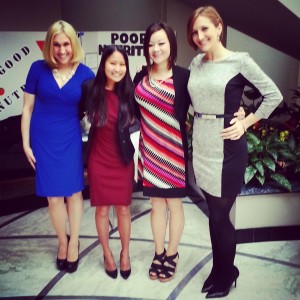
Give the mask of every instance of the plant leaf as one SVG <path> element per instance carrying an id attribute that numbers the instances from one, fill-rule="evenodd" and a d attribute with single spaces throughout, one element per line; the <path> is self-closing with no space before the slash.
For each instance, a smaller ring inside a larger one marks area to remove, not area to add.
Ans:
<path id="1" fill-rule="evenodd" d="M 258 143 L 260 144 L 256 145 L 256 152 L 259 153 L 263 152 L 264 148 L 262 144 L 263 143 Z"/>
<path id="2" fill-rule="evenodd" d="M 247 149 L 249 154 L 253 153 L 253 151 L 254 153 L 256 149 L 256 145 L 253 143 L 249 141 L 247 141 Z"/>
<path id="3" fill-rule="evenodd" d="M 294 151 L 296 147 L 296 144 L 294 136 L 291 134 L 290 135 L 287 142 L 291 150 Z"/>
<path id="4" fill-rule="evenodd" d="M 291 192 L 291 190 L 292 188 L 290 183 L 288 179 L 284 176 L 280 174 L 271 174 L 271 178 L 278 183 L 278 184 L 286 189 Z"/>
<path id="5" fill-rule="evenodd" d="M 296 156 L 288 150 L 279 150 L 280 157 L 279 160 L 282 158 L 285 160 L 290 160 L 294 161 L 296 160 Z"/>
<path id="6" fill-rule="evenodd" d="M 258 173 L 255 175 L 255 176 L 258 181 L 259 181 L 262 186 L 264 185 L 265 181 L 265 176 L 263 176 Z"/>
<path id="7" fill-rule="evenodd" d="M 250 159 L 252 164 L 254 164 L 258 162 L 259 160 L 257 156 L 252 156 L 254 157 L 250 157 L 252 158 Z"/>
<path id="8" fill-rule="evenodd" d="M 278 159 L 278 151 L 275 149 L 270 149 L 266 151 L 274 158 L 275 161 L 279 160 Z"/>
<path id="9" fill-rule="evenodd" d="M 261 161 L 257 161 L 255 164 L 255 166 L 258 171 L 260 175 L 264 177 L 264 167 Z"/>
<path id="10" fill-rule="evenodd" d="M 255 175 L 257 171 L 257 169 L 252 166 L 247 166 L 246 169 L 244 176 L 244 181 L 246 185 L 253 177 Z"/>
<path id="11" fill-rule="evenodd" d="M 254 145 L 259 145 L 261 142 L 259 138 L 254 134 L 250 132 L 247 132 L 246 135 L 247 141 L 248 141 Z"/>
<path id="12" fill-rule="evenodd" d="M 271 159 L 269 158 L 263 158 L 262 161 L 264 165 L 274 172 L 276 168 L 275 162 Z"/>

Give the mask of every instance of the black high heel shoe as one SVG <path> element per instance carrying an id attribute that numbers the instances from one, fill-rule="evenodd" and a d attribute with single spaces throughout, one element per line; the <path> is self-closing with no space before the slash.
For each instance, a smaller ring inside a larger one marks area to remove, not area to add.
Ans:
<path id="1" fill-rule="evenodd" d="M 206 293 L 208 292 L 213 288 L 215 280 L 215 276 L 213 272 L 214 271 L 212 271 L 207 278 L 204 283 L 202 288 L 201 293 Z"/>
<path id="2" fill-rule="evenodd" d="M 107 270 L 105 266 L 105 256 L 103 256 L 104 260 L 104 268 L 107 275 L 112 278 L 115 279 L 117 278 L 118 272 L 117 268 L 111 271 Z"/>
<path id="3" fill-rule="evenodd" d="M 214 285 L 211 289 L 206 296 L 206 298 L 219 298 L 227 296 L 229 294 L 232 284 L 235 283 L 235 288 L 237 284 L 237 279 L 239 276 L 239 271 L 237 267 L 235 265 L 234 268 L 233 274 L 229 282 L 229 283 L 226 284 L 222 283 Z"/>
<path id="4" fill-rule="evenodd" d="M 59 259 L 57 254 L 56 262 L 56 266 L 59 271 L 65 270 L 67 261 L 67 257 L 64 259 Z M 67 235 L 67 241 L 69 244 L 70 237 L 71 236 Z"/>
<path id="5" fill-rule="evenodd" d="M 120 266 L 120 273 L 123 279 L 127 280 L 131 274 L 131 267 L 127 270 L 122 270 Z M 121 266 L 122 256 L 122 252 L 121 250 L 120 257 L 120 264 Z"/>
<path id="6" fill-rule="evenodd" d="M 152 263 L 149 270 L 149 275 L 150 279 L 154 280 L 158 279 L 159 275 L 159 274 L 162 270 L 164 259 L 166 254 L 166 250 L 164 249 L 163 253 L 159 254 L 155 253 Z M 155 262 L 153 261 L 158 261 L 159 263 L 159 264 Z"/>
<path id="7" fill-rule="evenodd" d="M 71 262 L 67 260 L 66 263 L 66 272 L 71 273 L 75 272 L 77 270 L 79 262 L 79 255 L 80 243 L 78 240 L 78 257 L 76 261 L 72 262 Z"/>

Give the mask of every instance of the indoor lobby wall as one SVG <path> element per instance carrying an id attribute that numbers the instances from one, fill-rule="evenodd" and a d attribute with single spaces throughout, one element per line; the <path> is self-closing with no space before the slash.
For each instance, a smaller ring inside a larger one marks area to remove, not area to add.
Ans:
<path id="1" fill-rule="evenodd" d="M 193 49 L 192 49 L 188 43 L 187 38 L 187 21 L 189 17 L 192 12 L 191 8 L 184 4 L 179 0 L 167 0 L 167 14 L 166 21 L 176 32 L 178 47 L 177 62 L 179 66 L 185 67 L 189 66 L 193 57 L 198 53 Z"/>
<path id="2" fill-rule="evenodd" d="M 229 27 L 227 29 L 227 45 L 230 50 L 236 51 L 247 52 L 263 70 L 276 84 L 282 93 L 285 100 L 289 101 L 291 97 L 291 89 L 296 89 L 299 84 L 299 78 L 300 62 L 296 59 L 259 41 L 233 28 Z"/>
<path id="3" fill-rule="evenodd" d="M 31 0 L 27 1 L 17 0 L 1 1 L 0 31 L 46 31 L 51 23 L 59 19 L 63 19 L 71 23 L 77 30 L 92 31 L 119 30 L 124 31 L 143 30 L 152 22 L 158 20 L 162 20 L 164 12 L 164 0 L 128 0 L 124 1 L 116 0 L 89 0 L 88 2 L 79 0 L 53 0 L 49 1 Z"/>
<path id="4" fill-rule="evenodd" d="M 33 0 L 27 1 L 15 0 L 5 1 L 1 5 L 0 31 L 46 31 L 51 23 L 59 19 L 64 19 L 73 25 L 77 31 L 144 31 L 150 23 L 157 21 L 164 21 L 168 23 L 176 30 L 178 42 L 178 64 L 182 66 L 187 67 L 195 53 L 193 49 L 188 45 L 186 37 L 186 23 L 192 9 L 178 0 L 128 0 L 124 1 L 116 0 L 90 0 L 87 2 L 79 0 L 59 0 L 45 1 Z"/>
<path id="5" fill-rule="evenodd" d="M 77 30 L 92 31 L 143 31 L 151 23 L 157 20 L 161 20 L 164 0 L 138 0 L 140 1 L 132 0 L 121 1 L 119 0 L 89 0 L 88 2 L 76 0 L 64 0 L 62 3 L 62 15 L 64 19 L 74 25 Z"/>
<path id="6" fill-rule="evenodd" d="M 0 27 L 0 31 L 46 31 L 51 23 L 57 20 L 62 18 L 61 13 L 61 0 L 42 1 L 38 0 L 31 0 L 27 1 L 19 0 L 1 0 L 1 8 Z"/>

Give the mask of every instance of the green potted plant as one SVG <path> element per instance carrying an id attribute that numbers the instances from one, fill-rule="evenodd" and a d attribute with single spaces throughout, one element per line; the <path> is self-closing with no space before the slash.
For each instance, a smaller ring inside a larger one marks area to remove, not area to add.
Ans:
<path id="1" fill-rule="evenodd" d="M 280 124 L 269 124 L 272 122 L 262 122 L 255 125 L 246 133 L 248 150 L 248 161 L 244 178 L 245 184 L 256 181 L 262 186 L 267 182 L 274 182 L 288 191 L 292 190 L 290 179 L 294 178 L 300 171 L 300 144 L 297 145 L 293 134 L 291 134 L 288 130 L 280 128 Z"/>
<path id="2" fill-rule="evenodd" d="M 300 88 L 293 90 L 291 101 L 288 102 L 284 101 L 282 105 L 275 109 L 268 120 L 262 120 L 250 128 L 246 134 L 247 138 L 248 152 L 248 162 L 244 179 L 246 184 L 250 183 L 259 182 L 261 186 L 267 183 L 275 183 L 288 191 L 292 190 L 291 180 L 299 177 L 300 167 L 300 104 L 298 100 L 300 99 Z M 259 92 L 253 88 L 244 93 L 250 102 L 247 106 L 243 100 L 243 105 L 247 113 L 254 112 L 261 101 L 256 101 L 260 96 Z"/>

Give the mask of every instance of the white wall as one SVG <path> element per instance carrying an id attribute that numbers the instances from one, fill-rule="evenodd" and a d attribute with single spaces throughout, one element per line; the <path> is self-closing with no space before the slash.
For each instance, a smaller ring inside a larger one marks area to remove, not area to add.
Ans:
<path id="1" fill-rule="evenodd" d="M 289 100 L 291 96 L 290 89 L 295 89 L 299 86 L 300 80 L 299 76 L 300 76 L 299 70 L 300 65 L 298 60 L 279 51 L 244 34 L 228 26 L 227 31 L 227 48 L 234 51 L 247 51 L 250 55 L 263 70 L 277 85 L 283 95 L 285 100 Z"/>
<path id="2" fill-rule="evenodd" d="M 182 66 L 187 68 L 190 64 L 192 59 L 196 54 L 196 53 L 189 45 L 187 41 L 187 37 L 186 32 L 187 21 L 189 17 L 192 12 L 191 8 L 183 4 L 182 1 L 172 0 L 168 0 L 167 7 L 167 18 L 166 22 L 176 31 L 178 46 L 178 50 L 177 61 L 178 65 Z"/>
<path id="3" fill-rule="evenodd" d="M 300 1 L 298 0 L 277 0 L 280 2 L 285 6 L 297 16 L 300 18 Z"/>

